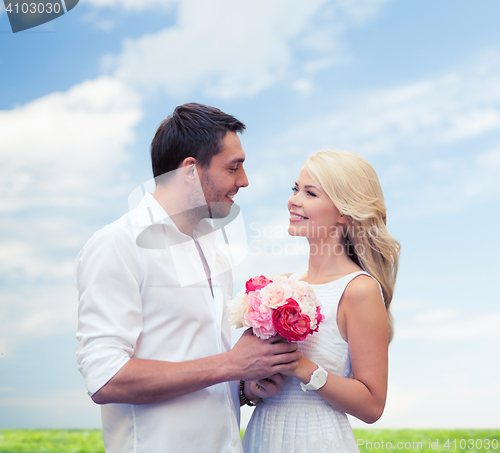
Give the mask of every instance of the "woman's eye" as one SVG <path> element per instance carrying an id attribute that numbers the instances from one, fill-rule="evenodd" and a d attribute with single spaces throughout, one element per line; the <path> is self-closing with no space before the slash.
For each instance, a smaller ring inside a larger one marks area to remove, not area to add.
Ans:
<path id="1" fill-rule="evenodd" d="M 316 194 L 312 193 L 314 192 L 308 191 L 307 194 L 311 196 L 316 197 Z"/>
<path id="2" fill-rule="evenodd" d="M 299 190 L 295 187 L 291 187 L 292 192 L 296 192 Z"/>

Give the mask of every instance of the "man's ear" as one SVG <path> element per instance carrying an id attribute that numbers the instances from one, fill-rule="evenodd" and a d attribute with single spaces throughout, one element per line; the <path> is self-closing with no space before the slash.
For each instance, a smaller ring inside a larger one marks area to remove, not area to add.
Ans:
<path id="1" fill-rule="evenodd" d="M 196 166 L 197 160 L 192 157 L 188 157 L 181 163 L 178 170 L 181 172 L 183 179 L 191 183 L 198 180 L 198 174 Z"/>

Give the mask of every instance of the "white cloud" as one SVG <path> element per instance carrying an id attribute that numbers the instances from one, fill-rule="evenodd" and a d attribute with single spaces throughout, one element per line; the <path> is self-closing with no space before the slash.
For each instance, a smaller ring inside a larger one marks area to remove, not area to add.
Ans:
<path id="1" fill-rule="evenodd" d="M 455 159 L 435 161 L 430 162 L 430 169 L 438 173 L 435 182 L 431 182 L 420 188 L 413 189 L 407 196 L 408 203 L 398 210 L 397 214 L 410 218 L 418 218 L 432 215 L 436 213 L 448 213 L 461 211 L 470 206 L 489 201 L 498 201 L 500 197 L 500 145 L 494 148 L 479 154 L 467 162 L 462 162 L 458 166 Z M 451 178 L 450 182 L 443 183 L 446 177 Z"/>
<path id="2" fill-rule="evenodd" d="M 392 184 L 406 201 L 392 215 L 409 218 L 425 217 L 438 213 L 458 212 L 471 205 L 500 198 L 500 145 L 489 149 L 483 144 L 451 157 L 439 155 L 436 150 L 451 143 L 460 143 L 467 139 L 481 138 L 490 133 L 497 134 L 500 129 L 500 54 L 489 53 L 487 60 L 481 57 L 461 71 L 391 89 L 370 91 L 352 96 L 347 107 L 328 112 L 319 112 L 316 116 L 293 125 L 283 133 L 268 142 L 266 152 L 268 165 L 259 169 L 258 180 L 252 190 L 276 180 L 275 168 L 281 166 L 283 153 L 287 152 L 287 167 L 303 164 L 306 156 L 322 149 L 339 149 L 350 150 L 369 157 L 377 154 L 398 156 L 379 175 L 384 186 Z M 413 159 L 405 159 L 409 152 L 417 152 L 430 161 L 424 183 Z"/>
<path id="3" fill-rule="evenodd" d="M 35 393 L 27 391 L 28 395 L 15 395 L 0 399 L 0 405 L 4 411 L 24 409 L 28 415 L 29 420 L 23 420 L 24 424 L 19 427 L 19 421 L 3 420 L 2 426 L 10 428 L 51 429 L 76 429 L 99 428 L 101 425 L 100 408 L 92 402 L 82 385 L 82 389 L 66 389 L 50 390 Z"/>
<path id="4" fill-rule="evenodd" d="M 66 260 L 53 256 L 47 256 L 43 252 L 42 247 L 38 246 L 36 239 L 31 242 L 0 242 L 0 274 L 4 276 L 15 275 L 20 273 L 29 279 L 33 279 L 41 277 L 48 278 L 64 278 L 71 274 L 73 264 L 73 260 Z"/>
<path id="5" fill-rule="evenodd" d="M 304 96 L 309 96 L 313 90 L 313 85 L 310 79 L 297 79 L 297 80 L 293 82 L 292 86 L 294 90 L 298 91 L 300 93 Z"/>
<path id="6" fill-rule="evenodd" d="M 5 356 L 15 354 L 16 347 L 20 342 L 31 341 L 36 338 L 40 338 L 69 333 L 76 332 L 77 318 L 77 291 L 69 278 L 65 282 L 54 284 L 47 284 L 34 287 L 30 286 L 11 290 L 5 289 L 0 293 L 0 342 L 3 346 Z"/>
<path id="7" fill-rule="evenodd" d="M 122 190 L 127 181 L 121 170 L 129 158 L 127 149 L 134 141 L 134 128 L 141 116 L 139 98 L 122 83 L 106 76 L 94 80 L 81 83 L 64 92 L 53 93 L 11 110 L 0 112 L 0 212 L 2 219 L 0 226 L 0 274 L 4 282 L 0 295 L 0 342 L 4 351 L 12 351 L 17 343 L 28 339 L 74 331 L 76 324 L 76 291 L 70 283 L 74 259 L 79 248 L 90 235 L 87 224 L 74 216 L 79 207 L 91 205 L 96 197 L 106 197 L 110 200 Z"/>
<path id="8" fill-rule="evenodd" d="M 134 41 L 126 41 L 123 53 L 115 58 L 116 76 L 141 87 L 161 87 L 170 95 L 182 95 L 201 89 L 206 95 L 225 98 L 241 95 L 252 95 L 264 89 L 282 77 L 292 58 L 287 40 L 297 35 L 306 25 L 308 20 L 324 1 L 318 0 L 307 3 L 301 2 L 299 7 L 292 7 L 284 0 L 269 2 L 262 0 L 250 2 L 228 2 L 224 0 L 209 2 L 198 0 L 186 0 L 179 5 L 178 25 L 153 35 L 144 36 Z"/>
<path id="9" fill-rule="evenodd" d="M 480 337 L 468 338 L 458 342 L 445 342 L 432 339 L 426 341 L 422 338 L 414 338 L 410 340 L 401 340 L 397 334 L 389 349 L 389 384 L 386 407 L 382 418 L 369 428 L 484 428 L 495 427 L 498 423 L 498 406 L 500 399 L 500 391 L 497 384 L 497 376 L 500 371 L 499 362 L 491 359 L 498 356 L 500 343 L 496 339 Z M 354 428 L 367 428 L 358 420 L 352 418 Z M 429 315 L 438 311 L 433 309 L 424 313 Z M 447 321 L 441 321 L 437 323 L 444 326 Z M 429 326 L 436 324 L 429 319 Z"/>
<path id="10" fill-rule="evenodd" d="M 444 306 L 441 301 L 418 299 L 401 299 L 396 296 L 391 305 L 391 310 L 395 316 L 396 324 L 395 341 L 401 340 L 406 345 L 415 340 L 433 342 L 437 341 L 450 343 L 462 340 L 484 340 L 500 338 L 500 311 L 484 311 L 472 314 L 468 311 L 463 310 L 469 308 L 455 303 L 450 309 L 450 301 L 446 301 Z"/>
<path id="11" fill-rule="evenodd" d="M 420 309 L 425 308 L 427 302 L 421 299 L 404 299 L 398 298 L 397 292 L 395 297 L 391 303 L 391 311 L 395 312 L 399 312 L 403 313 L 404 312 L 408 313 Z"/>
<path id="12" fill-rule="evenodd" d="M 86 0 L 86 3 L 92 6 L 99 8 L 122 8 L 127 11 L 157 10 L 163 10 L 170 7 L 174 4 L 180 0 Z"/>
<path id="13" fill-rule="evenodd" d="M 92 18 L 89 22 L 91 21 L 95 26 L 98 29 L 108 33 L 112 31 L 115 27 L 115 21 L 107 19 L 100 19 Z"/>
<path id="14" fill-rule="evenodd" d="M 363 23 L 369 18 L 376 14 L 384 4 L 388 2 L 388 0 L 337 0 L 338 9 L 344 12 L 349 16 L 355 19 L 359 23 Z"/>
<path id="15" fill-rule="evenodd" d="M 306 62 L 303 70 L 310 73 L 335 62 L 340 36 L 348 27 L 373 14 L 384 1 L 357 0 L 355 6 L 343 1 L 312 0 L 308 2 L 283 0 L 259 0 L 232 2 L 225 0 L 184 0 L 178 4 L 178 18 L 176 26 L 133 40 L 126 40 L 121 55 L 105 57 L 105 65 L 121 79 L 148 92 L 162 89 L 172 96 L 180 96 L 200 91 L 209 97 L 226 98 L 251 96 L 269 87 L 286 76 L 296 63 L 294 56 L 295 48 L 315 48 L 311 61 Z M 331 12 L 328 22 L 318 22 L 318 13 L 327 7 Z"/>
<path id="16" fill-rule="evenodd" d="M 307 121 L 294 125 L 275 141 L 279 144 L 277 154 L 284 148 L 302 155 L 305 149 L 309 152 L 326 148 L 345 149 L 368 155 L 390 153 L 398 147 L 408 148 L 416 145 L 419 146 L 453 142 L 467 138 L 479 137 L 486 133 L 500 128 L 500 81 L 498 74 L 500 67 L 500 55 L 490 53 L 487 64 L 481 57 L 469 69 L 395 88 L 373 91 L 357 95 L 350 100 L 350 106 L 334 112 L 323 112 Z M 274 143 L 273 149 L 277 149 Z"/>
<path id="17" fill-rule="evenodd" d="M 421 325 L 414 327 L 407 326 L 397 329 L 396 336 L 398 340 L 410 340 L 415 339 L 431 341 L 443 341 L 500 339 L 500 312 L 484 313 L 476 316 L 472 316 L 467 319 L 461 319 L 454 321 L 450 321 L 456 319 L 455 315 L 451 316 L 449 312 L 446 312 L 446 318 L 441 317 L 441 322 L 437 323 L 435 318 L 436 312 L 419 315 L 417 318 Z"/>
<path id="18" fill-rule="evenodd" d="M 431 310 L 431 311 L 419 314 L 414 320 L 418 323 L 433 323 L 446 320 L 455 318 L 459 315 L 456 311 L 447 309 L 442 309 L 438 310 Z"/>
<path id="19" fill-rule="evenodd" d="M 395 428 L 433 429 L 446 428 L 458 429 L 462 428 L 495 428 L 497 424 L 497 406 L 500 396 L 500 392 L 495 382 L 479 385 L 473 375 L 455 374 L 434 378 L 434 374 L 430 371 L 420 375 L 421 386 L 411 387 L 406 383 L 394 382 L 389 381 L 388 395 L 384 413 L 380 420 L 369 427 L 374 429 Z M 353 417 L 349 417 L 353 428 L 368 428 L 365 424 Z"/>
<path id="20" fill-rule="evenodd" d="M 395 184 L 405 182 L 414 178 L 414 174 L 410 168 L 406 165 L 398 162 L 390 165 L 383 170 L 383 172 L 379 174 L 379 178 L 381 183 L 383 187 L 390 184 Z"/>
<path id="21" fill-rule="evenodd" d="M 333 11 L 337 14 L 342 14 L 355 20 L 359 23 L 363 23 L 367 19 L 376 14 L 381 6 L 389 0 L 334 0 Z M 163 7 L 179 3 L 182 3 L 186 0 L 87 0 L 86 4 L 100 8 L 122 8 L 133 11 L 140 10 L 156 10 Z M 270 0 L 267 5 L 273 4 L 273 0 Z M 227 1 L 224 6 L 230 4 Z M 293 5 L 292 1 L 287 2 Z M 261 10 L 265 13 L 265 8 Z"/>
<path id="22" fill-rule="evenodd" d="M 476 158 L 473 166 L 469 174 L 461 181 L 460 186 L 463 187 L 462 192 L 464 196 L 467 200 L 472 200 L 479 199 L 486 200 L 500 197 L 500 146 L 494 149 L 481 154 Z"/>
<path id="23" fill-rule="evenodd" d="M 118 181 L 123 179 L 115 173 L 127 159 L 126 147 L 134 141 L 133 127 L 137 124 L 141 116 L 138 97 L 120 82 L 106 77 L 84 82 L 63 93 L 52 93 L 13 110 L 0 112 L 0 212 L 13 211 L 39 206 L 75 206 L 85 203 L 90 195 L 95 195 L 104 189 L 110 180 Z"/>

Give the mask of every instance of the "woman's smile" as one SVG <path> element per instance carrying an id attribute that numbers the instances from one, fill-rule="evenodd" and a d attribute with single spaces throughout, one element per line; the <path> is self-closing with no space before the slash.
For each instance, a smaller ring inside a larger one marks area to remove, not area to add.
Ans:
<path id="1" fill-rule="evenodd" d="M 306 220 L 309 218 L 304 216 L 303 216 L 294 212 L 290 211 L 290 221 L 292 222 L 296 222 Z"/>

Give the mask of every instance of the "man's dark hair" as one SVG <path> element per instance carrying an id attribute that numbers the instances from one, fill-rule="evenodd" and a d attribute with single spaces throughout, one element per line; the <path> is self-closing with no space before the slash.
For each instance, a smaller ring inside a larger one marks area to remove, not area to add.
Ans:
<path id="1" fill-rule="evenodd" d="M 216 108 L 196 103 L 189 103 L 177 107 L 171 116 L 167 117 L 158 128 L 151 145 L 151 155 L 154 178 L 163 174 L 177 169 L 186 158 L 193 156 L 202 167 L 208 167 L 213 156 L 221 152 L 221 142 L 227 132 L 240 132 L 245 129 L 245 125 L 232 116 L 227 114 Z"/>

